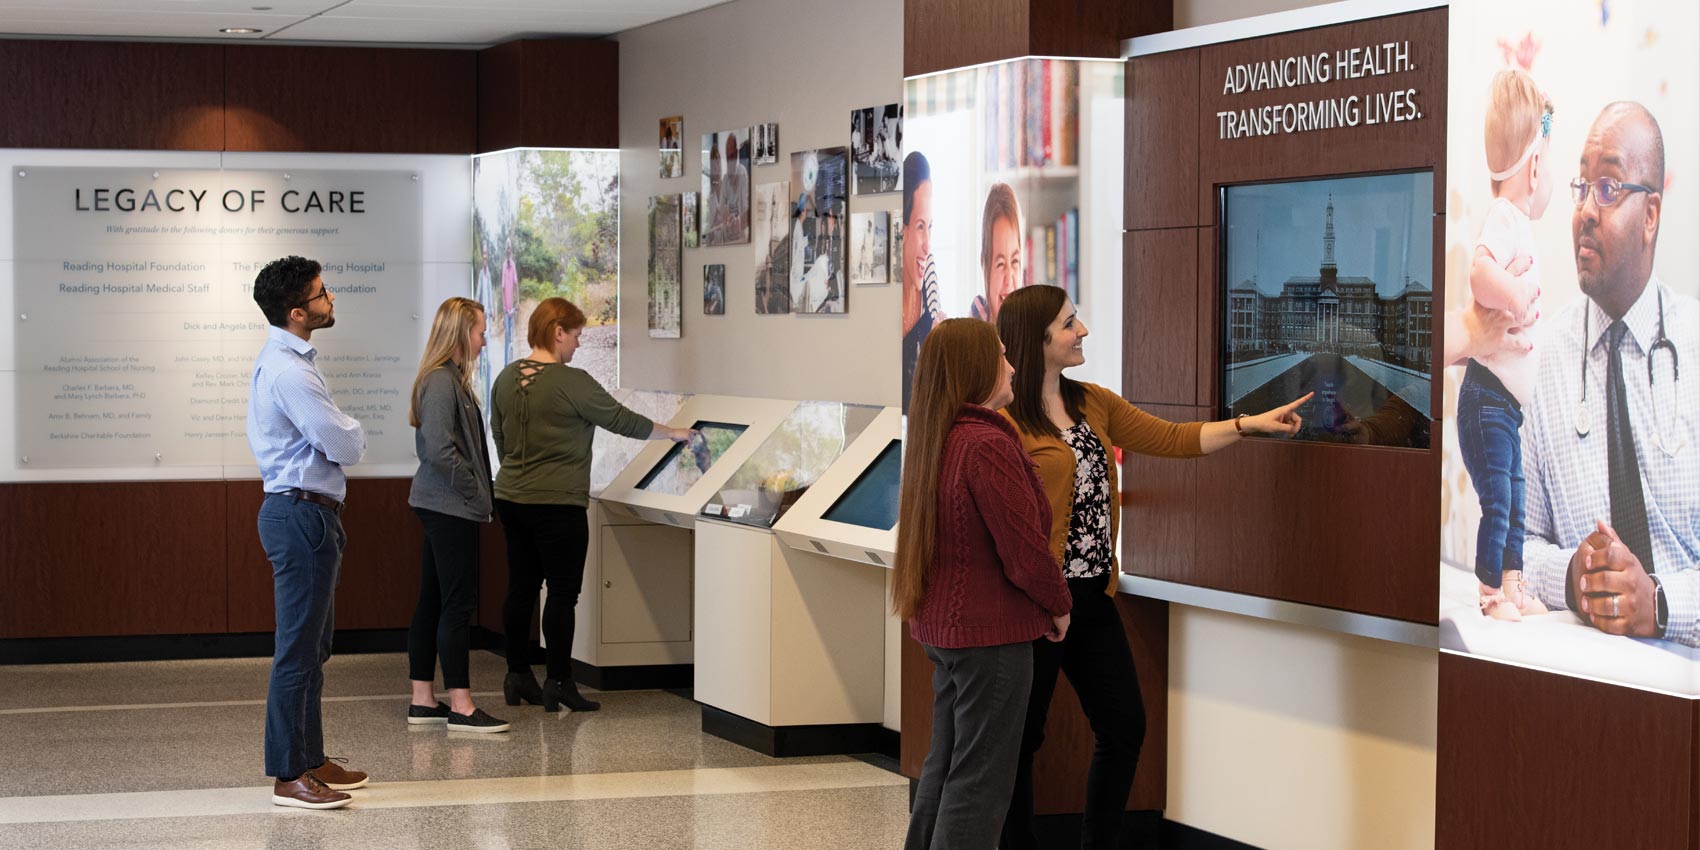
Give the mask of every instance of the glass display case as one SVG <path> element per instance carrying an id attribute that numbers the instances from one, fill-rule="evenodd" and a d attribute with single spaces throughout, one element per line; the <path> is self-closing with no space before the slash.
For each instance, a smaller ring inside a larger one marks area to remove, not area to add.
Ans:
<path id="1" fill-rule="evenodd" d="M 769 529 L 826 471 L 879 414 L 880 407 L 832 402 L 802 402 L 702 508 L 701 515 Z"/>

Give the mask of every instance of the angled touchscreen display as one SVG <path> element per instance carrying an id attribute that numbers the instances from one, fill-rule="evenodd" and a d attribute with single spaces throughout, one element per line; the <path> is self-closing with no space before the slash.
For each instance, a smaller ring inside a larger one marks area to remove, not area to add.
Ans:
<path id="1" fill-rule="evenodd" d="M 700 433 L 686 442 L 673 444 L 654 467 L 641 479 L 638 488 L 647 492 L 670 495 L 684 495 L 712 467 L 748 427 L 747 425 L 704 421 L 697 421 L 690 427 Z"/>
<path id="2" fill-rule="evenodd" d="M 873 462 L 823 515 L 825 520 L 879 530 L 891 530 L 898 522 L 898 498 L 901 476 L 902 441 L 894 438 Z"/>

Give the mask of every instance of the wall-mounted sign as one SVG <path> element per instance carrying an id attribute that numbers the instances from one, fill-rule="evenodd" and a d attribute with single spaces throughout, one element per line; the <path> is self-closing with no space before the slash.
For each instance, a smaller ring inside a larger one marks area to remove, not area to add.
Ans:
<path id="1" fill-rule="evenodd" d="M 1292 134 L 1418 120 L 1423 116 L 1417 89 L 1390 81 L 1391 86 L 1334 94 L 1324 94 L 1221 110 L 1216 113 L 1220 140 Z M 1404 75 L 1418 70 L 1408 40 L 1364 46 L 1350 46 L 1305 55 L 1283 56 L 1232 64 L 1223 70 L 1222 96 L 1235 96 L 1289 89 L 1297 90 L 1350 81 Z"/>
<path id="2" fill-rule="evenodd" d="M 365 425 L 369 443 L 366 464 L 406 464 L 413 458 L 405 394 L 417 365 L 423 214 L 421 181 L 408 171 L 161 170 L 118 168 L 20 167 L 12 169 L 16 247 L 14 316 L 17 375 L 15 390 L 18 464 L 31 469 L 251 464 L 244 426 L 252 363 L 266 334 L 266 321 L 250 295 L 256 273 L 268 260 L 295 253 L 322 262 L 326 285 L 337 298 L 337 325 L 314 334 L 320 368 L 340 407 Z"/>

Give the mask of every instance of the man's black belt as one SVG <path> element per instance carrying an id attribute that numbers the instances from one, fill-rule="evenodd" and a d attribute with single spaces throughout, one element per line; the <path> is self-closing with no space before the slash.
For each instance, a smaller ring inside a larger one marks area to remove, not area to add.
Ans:
<path id="1" fill-rule="evenodd" d="M 340 514 L 345 504 L 325 495 L 310 491 L 297 488 L 291 488 L 283 493 L 296 500 L 309 502 L 327 507 Z"/>

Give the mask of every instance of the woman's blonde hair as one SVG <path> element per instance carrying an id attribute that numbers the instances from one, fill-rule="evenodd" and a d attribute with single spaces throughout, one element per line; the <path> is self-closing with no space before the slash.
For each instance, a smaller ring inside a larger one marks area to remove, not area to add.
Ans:
<path id="1" fill-rule="evenodd" d="M 408 423 L 417 429 L 421 424 L 418 407 L 421 388 L 426 376 L 436 369 L 452 362 L 458 366 L 459 372 L 456 376 L 463 388 L 470 391 L 472 370 L 472 340 L 475 330 L 484 323 L 484 308 L 479 302 L 463 297 L 451 297 L 441 304 L 435 316 L 421 362 L 412 388 Z"/>

